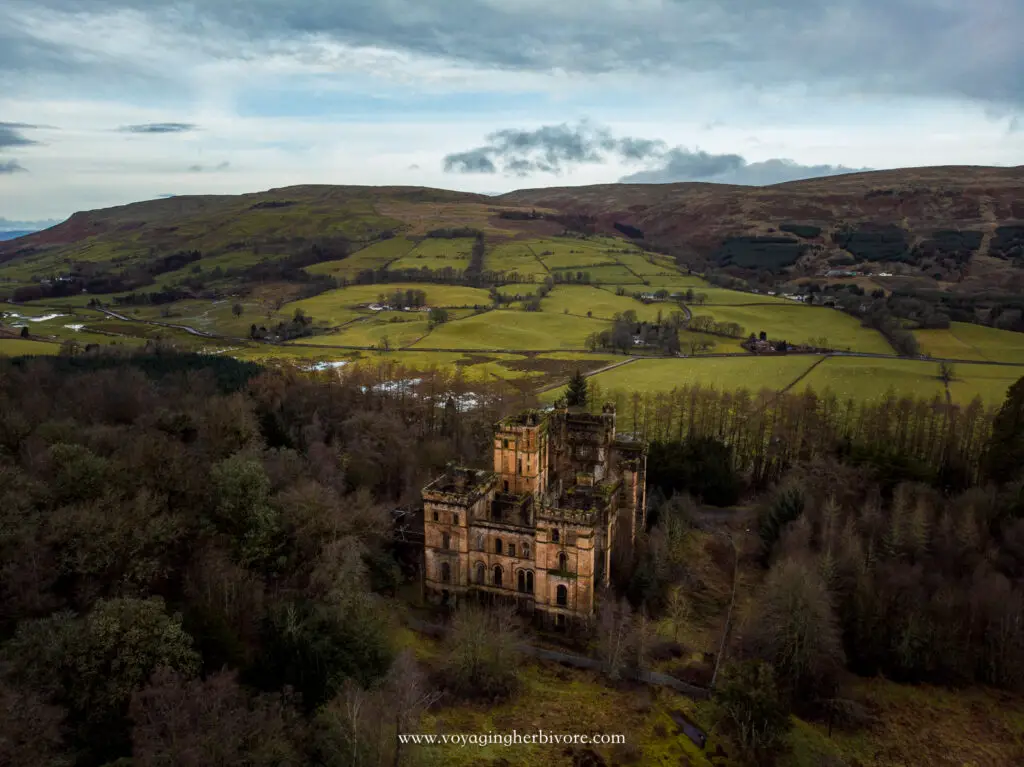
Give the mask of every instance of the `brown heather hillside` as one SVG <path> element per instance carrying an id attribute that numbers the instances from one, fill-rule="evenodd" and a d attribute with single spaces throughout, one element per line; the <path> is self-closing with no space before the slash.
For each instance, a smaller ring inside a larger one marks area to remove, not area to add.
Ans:
<path id="1" fill-rule="evenodd" d="M 647 243 L 670 251 L 694 263 L 714 262 L 723 242 L 729 238 L 782 236 L 809 247 L 801 259 L 781 269 L 792 275 L 813 274 L 830 264 L 842 268 L 873 267 L 873 271 L 903 272 L 924 288 L 1024 290 L 1022 244 L 1024 240 L 1024 168 L 957 167 L 952 166 L 859 173 L 760 187 L 689 183 L 659 185 L 623 184 L 521 190 L 495 198 L 508 205 L 549 207 L 592 218 L 598 231 L 616 233 L 615 223 L 639 229 Z M 839 246 L 833 236 L 843 229 L 865 233 L 868 243 L 879 233 L 902 236 L 907 256 L 902 260 L 865 258 L 864 247 L 852 252 Z M 820 227 L 818 236 L 802 237 L 779 230 L 784 223 Z M 944 247 L 935 232 L 973 232 L 965 242 Z"/>

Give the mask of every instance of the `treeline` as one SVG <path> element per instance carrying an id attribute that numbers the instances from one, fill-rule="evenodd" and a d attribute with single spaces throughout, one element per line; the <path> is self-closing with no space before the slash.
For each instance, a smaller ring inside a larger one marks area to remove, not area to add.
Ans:
<path id="1" fill-rule="evenodd" d="M 431 690 L 417 663 L 392 644 L 390 596 L 401 577 L 389 533 L 389 508 L 417 499 L 420 487 L 450 461 L 485 462 L 494 421 L 526 402 L 504 383 L 474 384 L 474 410 L 459 405 L 470 388 L 459 376 L 427 372 L 416 389 L 382 384 L 409 376 L 403 369 L 362 367 L 341 379 L 330 373 L 319 378 L 217 358 L 163 354 L 140 358 L 0 359 L 0 728 L 0 763 L 43 765 L 173 764 L 330 765 L 394 762 L 395 731 L 416 731 L 417 709 Z M 348 705 L 361 707 L 364 716 L 347 717 Z"/>
<path id="2" fill-rule="evenodd" d="M 638 321 L 635 310 L 629 310 L 614 315 L 611 328 L 590 334 L 585 341 L 586 348 L 592 351 L 605 349 L 621 352 L 625 354 L 638 347 L 652 348 L 665 355 L 674 355 L 680 352 L 679 330 L 685 325 L 685 314 L 680 311 L 675 311 L 667 318 L 661 318 L 659 312 L 659 321 L 653 323 Z"/>
<path id="3" fill-rule="evenodd" d="M 830 392 L 723 391 L 699 385 L 684 385 L 665 393 L 604 391 L 592 380 L 590 402 L 609 400 L 616 403 L 620 427 L 655 442 L 710 438 L 720 440 L 730 448 L 730 465 L 743 475 L 751 488 L 763 488 L 778 480 L 795 463 L 823 456 L 838 456 L 876 471 L 880 482 L 890 487 L 897 481 L 912 480 L 936 483 L 950 490 L 967 487 L 983 478 L 982 461 L 997 408 L 987 407 L 977 398 L 965 407 L 949 403 L 941 396 L 930 399 L 897 396 L 891 392 L 876 400 L 844 400 Z"/>

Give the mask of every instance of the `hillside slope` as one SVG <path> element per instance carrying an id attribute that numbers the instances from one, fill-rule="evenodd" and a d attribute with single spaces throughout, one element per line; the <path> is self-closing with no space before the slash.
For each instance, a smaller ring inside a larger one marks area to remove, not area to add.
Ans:
<path id="1" fill-rule="evenodd" d="M 903 274 L 927 286 L 963 291 L 993 288 L 1024 292 L 1024 168 L 956 167 L 952 166 L 858 173 L 761 187 L 747 187 L 697 183 L 657 185 L 623 184 L 519 190 L 495 199 L 508 205 L 549 207 L 588 218 L 596 231 L 631 233 L 692 263 L 751 269 L 765 268 L 790 275 L 812 275 L 832 266 L 843 269 L 869 268 Z M 781 242 L 751 239 L 768 237 Z"/>

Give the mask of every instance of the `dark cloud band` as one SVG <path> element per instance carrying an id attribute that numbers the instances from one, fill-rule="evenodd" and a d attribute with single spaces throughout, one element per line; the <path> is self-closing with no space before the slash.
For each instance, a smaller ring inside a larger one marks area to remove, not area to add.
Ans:
<path id="1" fill-rule="evenodd" d="M 1024 5 L 1018 0 L 979 0 L 973 3 L 944 0 L 777 0 L 753 5 L 747 0 L 668 0 L 639 9 L 623 0 L 567 0 L 543 5 L 533 0 L 463 0 L 454 14 L 449 0 L 308 0 L 300 4 L 289 0 L 205 0 L 201 5 L 177 0 L 34 0 L 30 8 L 85 14 L 133 10 L 147 15 L 155 24 L 189 35 L 198 45 L 219 47 L 235 56 L 258 55 L 260 44 L 301 41 L 313 36 L 345 44 L 429 55 L 500 69 L 586 73 L 721 73 L 733 82 L 763 85 L 794 83 L 816 87 L 843 85 L 852 93 L 873 92 L 968 98 L 992 102 L 1024 104 L 1024 48 L 1019 43 L 1019 30 L 1024 29 Z M 11 30 L 0 49 L 0 70 L 29 72 L 83 59 L 82 52 L 36 36 L 13 9 L 0 13 L 0 27 Z"/>
<path id="2" fill-rule="evenodd" d="M 862 170 L 830 165 L 805 166 L 788 159 L 773 159 L 751 163 L 738 154 L 715 154 L 678 147 L 669 148 L 662 140 L 632 137 L 615 138 L 608 129 L 585 122 L 573 126 L 566 124 L 542 127 L 532 130 L 507 129 L 495 132 L 486 137 L 487 144 L 464 152 L 449 154 L 442 160 L 445 172 L 516 175 L 521 176 L 539 172 L 557 174 L 575 165 L 605 163 L 612 159 L 647 164 L 647 168 L 626 176 L 620 180 L 627 183 L 666 183 L 684 181 L 704 181 L 748 185 L 765 185 L 806 178 L 826 176 Z"/>

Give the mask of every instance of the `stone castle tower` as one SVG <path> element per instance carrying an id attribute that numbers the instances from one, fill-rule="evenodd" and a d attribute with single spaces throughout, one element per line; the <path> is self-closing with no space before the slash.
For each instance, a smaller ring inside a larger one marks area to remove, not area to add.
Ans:
<path id="1" fill-rule="evenodd" d="M 555 626 L 593 614 L 595 589 L 610 582 L 613 548 L 632 547 L 637 530 L 646 525 L 646 444 L 615 433 L 615 408 L 607 404 L 600 415 L 573 409 L 525 412 L 497 423 L 494 436 L 493 472 L 454 467 L 423 489 L 425 540 L 425 586 L 428 597 L 451 605 L 470 593 L 513 599 L 527 612 L 538 612 Z"/>

